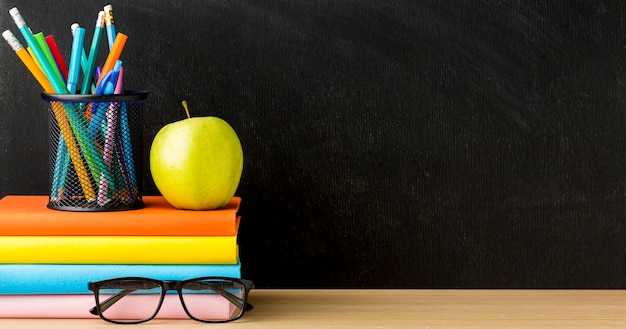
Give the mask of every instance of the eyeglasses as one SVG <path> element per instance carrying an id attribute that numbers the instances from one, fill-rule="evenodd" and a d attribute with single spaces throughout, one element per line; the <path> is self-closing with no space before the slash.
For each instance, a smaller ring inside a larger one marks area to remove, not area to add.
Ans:
<path id="1" fill-rule="evenodd" d="M 92 282 L 88 286 L 95 296 L 96 306 L 90 310 L 90 314 L 99 315 L 103 320 L 114 323 L 126 324 L 146 322 L 154 318 L 160 309 L 166 294 L 170 290 L 176 290 L 184 310 L 189 318 L 203 322 L 216 323 L 237 320 L 247 311 L 253 308 L 252 304 L 247 303 L 248 293 L 254 286 L 252 281 L 248 280 L 223 277 L 203 277 L 186 280 L 169 280 L 165 281 L 138 277 L 125 277 Z"/>

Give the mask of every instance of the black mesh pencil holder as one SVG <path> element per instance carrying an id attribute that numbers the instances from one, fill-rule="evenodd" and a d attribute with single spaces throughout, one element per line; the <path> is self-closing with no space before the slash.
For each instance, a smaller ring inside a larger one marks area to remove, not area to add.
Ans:
<path id="1" fill-rule="evenodd" d="M 127 92 L 117 95 L 41 94 L 42 99 L 49 102 L 49 199 L 48 208 L 71 211 L 112 211 L 138 209 L 143 207 L 142 194 L 143 122 L 143 103 L 147 96 L 147 92 Z"/>

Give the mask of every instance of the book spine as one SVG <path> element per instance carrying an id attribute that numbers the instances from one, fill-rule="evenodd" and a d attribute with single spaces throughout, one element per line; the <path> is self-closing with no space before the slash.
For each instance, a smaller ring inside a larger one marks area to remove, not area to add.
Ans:
<path id="1" fill-rule="evenodd" d="M 81 318 L 98 319 L 98 315 L 93 315 L 89 313 L 90 309 L 95 306 L 95 297 L 92 295 L 0 295 L 0 318 L 60 318 L 64 319 L 73 318 Z M 179 298 L 177 294 L 166 294 L 162 305 L 156 317 L 158 319 L 187 319 L 188 317 L 183 309 Z M 232 304 L 227 300 L 216 294 L 213 299 L 207 302 L 207 310 L 214 312 L 210 317 L 227 319 L 232 311 Z M 150 304 L 142 303 L 136 305 L 131 305 L 132 308 L 141 308 Z"/>
<path id="2" fill-rule="evenodd" d="M 0 264 L 134 264 L 237 264 L 238 260 L 237 236 L 115 236 L 0 236 Z"/>
<path id="3" fill-rule="evenodd" d="M 190 211 L 175 209 L 162 197 L 148 196 L 144 197 L 145 208 L 126 212 L 91 212 L 88 216 L 82 212 L 71 212 L 54 210 L 46 208 L 48 196 L 7 196 L 0 199 L 0 236 L 94 236 L 115 236 L 119 235 L 130 236 L 231 236 L 237 234 L 240 219 L 238 213 L 241 198 L 234 197 L 228 205 L 220 209 L 204 211 Z"/>
<path id="4" fill-rule="evenodd" d="M 237 235 L 241 216 L 233 216 L 233 218 L 222 218 L 205 220 L 201 222 L 187 218 L 172 220 L 171 216 L 166 219 L 155 216 L 149 220 L 141 218 L 126 220 L 119 219 L 113 220 L 86 220 L 82 218 L 74 218 L 70 220 L 66 218 L 51 218 L 42 214 L 37 216 L 32 215 L 26 216 L 22 214 L 4 214 L 0 213 L 1 219 L 0 236 L 232 236 Z"/>
<path id="5" fill-rule="evenodd" d="M 207 276 L 219 276 L 241 278 L 241 267 L 239 263 L 232 265 L 123 265 L 119 264 L 105 265 L 83 264 L 70 265 L 56 264 L 0 264 L 0 295 L 5 294 L 92 294 L 88 289 L 88 282 L 121 277 L 144 277 L 162 280 L 182 280 Z"/>

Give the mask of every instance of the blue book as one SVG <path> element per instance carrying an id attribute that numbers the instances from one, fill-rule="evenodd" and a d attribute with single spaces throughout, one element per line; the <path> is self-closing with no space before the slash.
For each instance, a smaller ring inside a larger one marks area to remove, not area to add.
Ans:
<path id="1" fill-rule="evenodd" d="M 239 263 L 232 265 L 149 265 L 85 264 L 0 264 L 0 294 L 92 294 L 88 289 L 88 282 L 121 277 L 143 277 L 161 280 L 182 280 L 207 276 L 219 276 L 237 278 L 241 278 L 241 267 Z"/>

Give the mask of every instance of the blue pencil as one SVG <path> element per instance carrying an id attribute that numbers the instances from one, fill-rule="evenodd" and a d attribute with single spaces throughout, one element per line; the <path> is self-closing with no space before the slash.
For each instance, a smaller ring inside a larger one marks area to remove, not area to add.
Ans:
<path id="1" fill-rule="evenodd" d="M 104 7 L 104 19 L 106 27 L 109 50 L 112 48 L 114 41 L 116 37 L 116 30 L 114 22 L 113 9 L 112 5 L 108 5 Z"/>
<path id="2" fill-rule="evenodd" d="M 87 94 L 89 91 L 89 87 L 92 86 L 91 90 L 95 89 L 95 83 L 92 84 L 98 53 L 100 43 L 103 32 L 104 26 L 103 15 L 104 17 L 104 12 L 100 11 L 97 18 L 94 33 L 92 40 L 88 59 L 86 61 L 86 66 L 84 69 L 84 78 L 81 90 L 81 94 Z"/>

